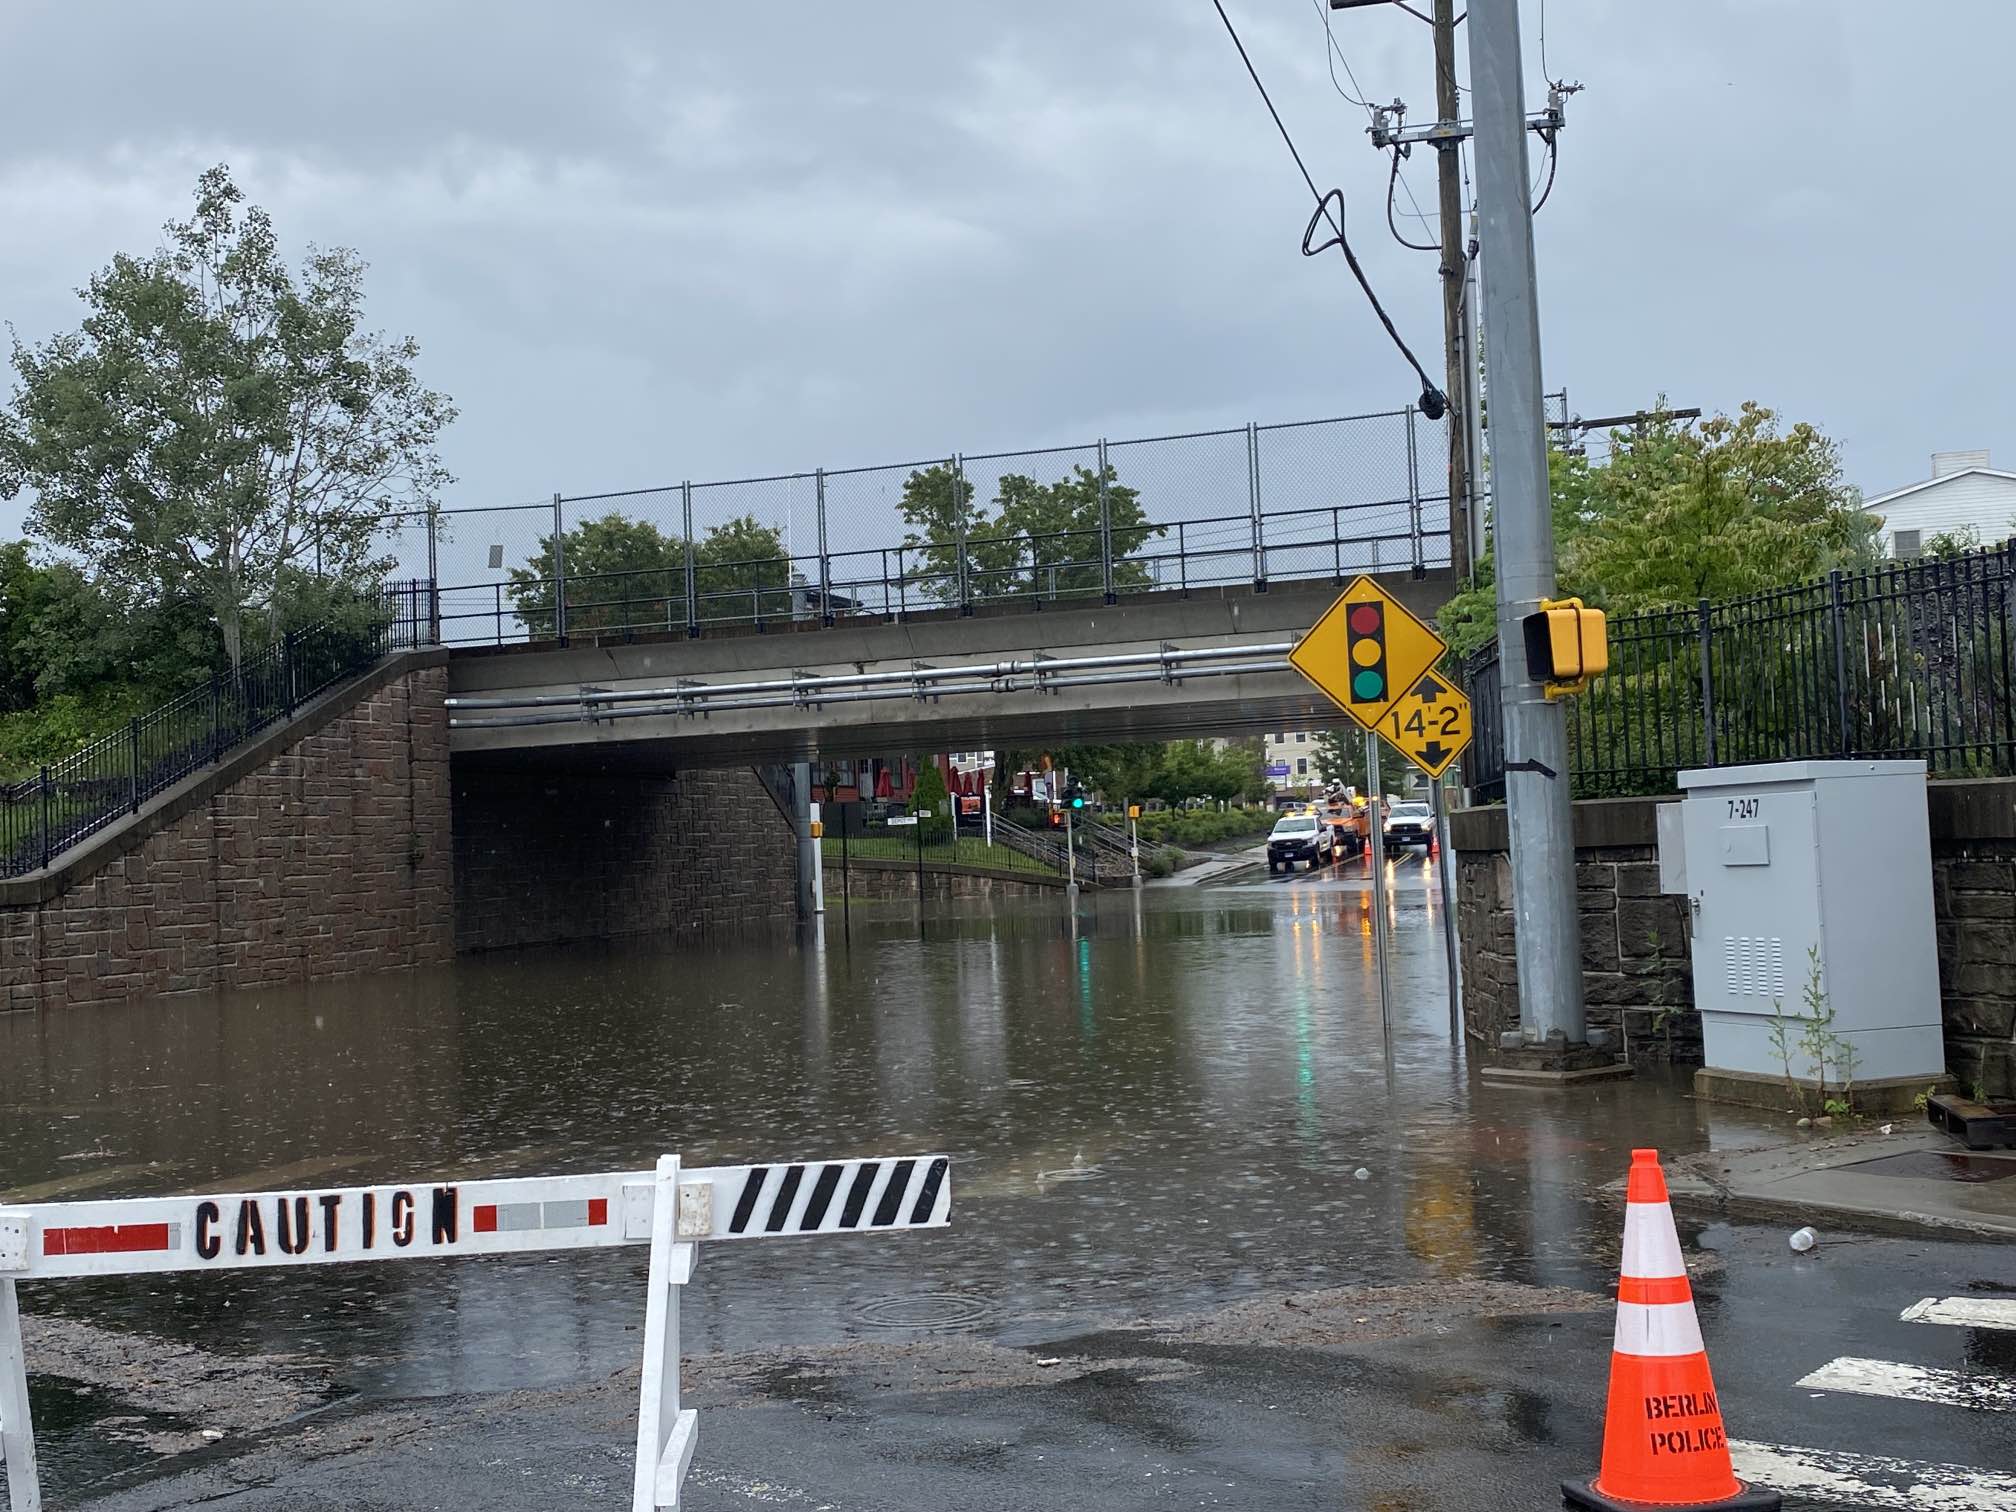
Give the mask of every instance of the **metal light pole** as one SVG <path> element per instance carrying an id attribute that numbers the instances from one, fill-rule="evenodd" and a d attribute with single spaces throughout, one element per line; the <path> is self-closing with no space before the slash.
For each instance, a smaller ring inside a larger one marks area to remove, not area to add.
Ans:
<path id="1" fill-rule="evenodd" d="M 1482 253 L 1486 261 L 1484 324 L 1489 391 L 1503 736 L 1506 761 L 1521 1043 L 1536 1046 L 1557 1035 L 1573 1046 L 1587 1044 L 1564 712 L 1531 676 L 1523 655 L 1523 619 L 1556 591 L 1534 254 L 1517 0 L 1475 0 L 1468 13 Z"/>

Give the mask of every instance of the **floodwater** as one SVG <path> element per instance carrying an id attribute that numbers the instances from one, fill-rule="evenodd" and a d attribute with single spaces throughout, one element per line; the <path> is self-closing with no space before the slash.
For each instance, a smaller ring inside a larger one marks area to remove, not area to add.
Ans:
<path id="1" fill-rule="evenodd" d="M 46 1016 L 0 1014 L 0 1200 L 51 1200 L 638 1168 L 673 1150 L 690 1165 L 945 1151 L 955 1157 L 953 1226 L 948 1232 L 709 1245 L 684 1300 L 688 1353 L 891 1336 L 891 1329 L 966 1329 L 1011 1342 L 1183 1312 L 1278 1289 L 1468 1277 L 1606 1289 L 1614 1278 L 1616 1216 L 1588 1200 L 1641 1143 L 1676 1152 L 1754 1139 L 1755 1125 L 1644 1082 L 1553 1094 L 1481 1088 L 1450 1028 L 1439 915 L 1421 862 L 1395 862 L 1392 1054 L 1383 1047 L 1363 865 L 1338 875 L 996 904 L 835 904 L 815 938 L 788 933 L 675 947 L 649 942 L 472 957 L 436 971 Z M 236 1355 L 312 1361 L 331 1392 L 406 1396 L 595 1380 L 635 1360 L 644 1303 L 643 1248 L 578 1254 L 59 1282 L 24 1288 L 24 1307 Z"/>

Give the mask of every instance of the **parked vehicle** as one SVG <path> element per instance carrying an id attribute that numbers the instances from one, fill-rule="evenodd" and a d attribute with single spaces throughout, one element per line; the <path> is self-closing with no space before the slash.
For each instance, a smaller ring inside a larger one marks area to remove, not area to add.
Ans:
<path id="1" fill-rule="evenodd" d="M 1285 815 L 1278 820 L 1269 836 L 1267 847 L 1270 874 L 1293 870 L 1297 864 L 1305 862 L 1311 871 L 1322 865 L 1334 864 L 1343 855 L 1343 844 L 1335 828 L 1313 811 Z"/>
<path id="2" fill-rule="evenodd" d="M 1431 849 L 1434 835 L 1434 824 L 1430 804 L 1416 801 L 1398 801 L 1387 804 L 1383 827 L 1384 843 L 1390 849 L 1399 846 L 1418 845 L 1425 851 Z"/>

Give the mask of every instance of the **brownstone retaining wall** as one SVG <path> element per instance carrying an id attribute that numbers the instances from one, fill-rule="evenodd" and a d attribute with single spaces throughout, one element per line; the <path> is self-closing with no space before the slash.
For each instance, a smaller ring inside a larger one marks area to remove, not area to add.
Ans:
<path id="1" fill-rule="evenodd" d="M 1684 899 L 1659 895 L 1653 799 L 1589 801 L 1575 805 L 1578 899 L 1588 1023 L 1620 1035 L 1633 1063 L 1699 1064 L 1702 1056 L 1699 1015 L 1692 1006 L 1690 947 Z M 1513 941 L 1512 880 L 1503 809 L 1476 809 L 1450 816 L 1456 857 L 1465 1025 L 1471 1035 L 1495 1046 L 1498 1033 L 1518 1028 L 1517 972 Z"/>
<path id="2" fill-rule="evenodd" d="M 2016 1098 L 2016 778 L 1930 782 L 1927 789 L 1947 1066 L 1965 1091 L 1979 1086 L 1990 1098 Z M 1584 974 L 1591 1026 L 1622 1030 L 1634 1060 L 1698 1064 L 1701 1058 L 1699 1018 L 1693 1007 L 1687 912 L 1682 899 L 1657 895 L 1655 806 L 1668 797 L 1590 801 L 1574 805 Z M 1474 1036 L 1495 1044 L 1498 1032 L 1517 1028 L 1517 979 L 1512 943 L 1510 872 L 1504 809 L 1491 807 L 1452 814 L 1452 836 L 1457 853 L 1466 1028 Z"/>
<path id="3" fill-rule="evenodd" d="M 751 770 L 692 771 L 674 775 L 535 773 L 457 768 L 453 785 L 455 947 L 468 951 L 652 933 L 686 933 L 795 922 L 796 850 L 792 828 Z"/>
<path id="4" fill-rule="evenodd" d="M 113 999 L 340 976 L 447 959 L 453 950 L 445 655 L 434 651 L 396 658 L 190 779 L 39 874 L 0 883 L 0 1008 L 56 1008 Z"/>

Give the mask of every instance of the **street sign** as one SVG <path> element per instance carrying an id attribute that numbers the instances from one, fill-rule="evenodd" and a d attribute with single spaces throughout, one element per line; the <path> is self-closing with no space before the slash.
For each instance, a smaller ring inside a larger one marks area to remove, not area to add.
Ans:
<path id="1" fill-rule="evenodd" d="M 1446 652 L 1447 644 L 1367 575 L 1357 578 L 1305 634 L 1288 657 L 1292 665 L 1367 730 L 1380 730 L 1387 715 Z"/>
<path id="2" fill-rule="evenodd" d="M 1474 734 L 1472 707 L 1467 697 L 1434 673 L 1422 676 L 1389 710 L 1377 726 L 1377 733 L 1430 778 L 1439 778 L 1470 743 Z"/>
<path id="3" fill-rule="evenodd" d="M 886 820 L 886 826 L 893 827 L 914 826 L 918 824 L 918 818 L 913 815 L 891 815 Z"/>

